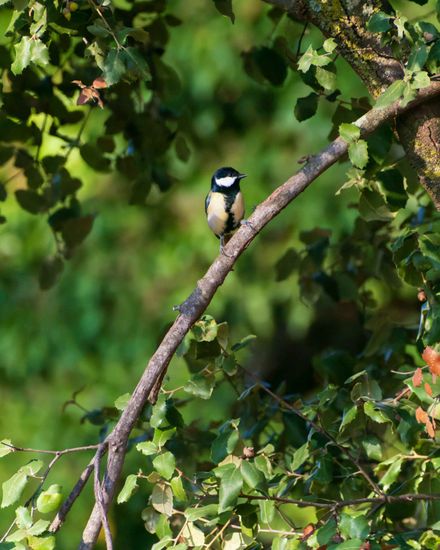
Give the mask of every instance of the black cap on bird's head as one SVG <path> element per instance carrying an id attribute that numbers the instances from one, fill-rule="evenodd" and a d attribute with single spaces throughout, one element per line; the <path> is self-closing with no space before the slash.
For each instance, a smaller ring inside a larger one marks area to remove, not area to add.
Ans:
<path id="1" fill-rule="evenodd" d="M 228 188 L 234 185 L 234 184 L 238 184 L 240 180 L 246 177 L 246 175 L 239 172 L 231 167 L 222 167 L 217 170 L 214 174 L 212 178 L 212 184 L 221 188 Z"/>

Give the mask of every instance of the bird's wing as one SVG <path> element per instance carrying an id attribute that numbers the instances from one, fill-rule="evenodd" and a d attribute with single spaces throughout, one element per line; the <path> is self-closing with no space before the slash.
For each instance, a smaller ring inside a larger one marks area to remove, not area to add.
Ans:
<path id="1" fill-rule="evenodd" d="M 205 214 L 207 214 L 208 207 L 210 203 L 211 199 L 211 196 L 212 192 L 210 191 L 206 197 L 205 202 Z"/>

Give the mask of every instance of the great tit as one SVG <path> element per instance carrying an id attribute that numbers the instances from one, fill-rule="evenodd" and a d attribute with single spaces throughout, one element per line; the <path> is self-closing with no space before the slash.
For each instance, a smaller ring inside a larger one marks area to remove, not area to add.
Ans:
<path id="1" fill-rule="evenodd" d="M 206 198 L 205 203 L 205 210 L 209 227 L 220 240 L 220 252 L 223 253 L 223 248 L 233 233 L 239 226 L 243 220 L 244 212 L 244 202 L 242 194 L 240 190 L 240 182 L 246 175 L 240 173 L 232 167 L 222 167 L 215 172 L 211 180 L 211 189 Z"/>

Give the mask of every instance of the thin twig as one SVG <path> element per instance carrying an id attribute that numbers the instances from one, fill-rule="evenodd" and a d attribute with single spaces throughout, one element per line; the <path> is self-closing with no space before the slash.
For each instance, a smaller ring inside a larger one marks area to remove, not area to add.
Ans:
<path id="1" fill-rule="evenodd" d="M 95 450 L 99 448 L 99 444 L 90 445 L 84 446 L 74 447 L 61 450 L 56 450 L 38 449 L 21 447 L 8 443 L 4 441 L 0 441 L 1 444 L 10 448 L 15 452 L 26 452 L 48 454 L 61 456 L 69 453 L 80 452 L 90 450 Z"/>
<path id="2" fill-rule="evenodd" d="M 222 536 L 223 532 L 224 532 L 231 522 L 232 518 L 228 520 L 209 543 L 206 547 L 206 550 L 207 550 L 212 547 L 212 546 L 217 539 Z"/>
<path id="3" fill-rule="evenodd" d="M 102 487 L 100 479 L 100 466 L 101 460 L 106 450 L 107 444 L 108 443 L 104 442 L 99 446 L 94 458 L 94 486 L 95 498 L 100 510 L 102 525 L 103 525 L 107 550 L 113 550 L 113 544 L 112 537 L 106 510 L 104 504 L 104 499 Z"/>

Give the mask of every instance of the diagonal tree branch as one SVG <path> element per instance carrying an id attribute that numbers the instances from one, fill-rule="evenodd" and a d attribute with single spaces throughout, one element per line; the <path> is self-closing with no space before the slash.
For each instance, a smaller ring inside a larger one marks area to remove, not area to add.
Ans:
<path id="1" fill-rule="evenodd" d="M 263 228 L 320 175 L 347 153 L 348 145 L 343 139 L 337 138 L 318 154 L 311 157 L 305 165 L 259 205 L 249 219 L 249 223 L 240 228 L 226 246 L 224 253 L 217 257 L 188 299 L 179 308 L 179 314 L 149 362 L 136 387 L 128 404 L 111 434 L 106 439 L 109 455 L 101 493 L 103 508 L 107 511 L 113 498 L 124 461 L 129 435 L 148 400 L 154 402 L 157 395 L 158 387 L 179 344 L 210 303 L 217 289 L 221 285 L 239 257 Z M 403 108 L 397 102 L 384 109 L 370 111 L 354 123 L 361 129 L 361 138 L 375 131 L 380 125 L 393 119 L 402 112 L 410 110 L 419 104 L 440 95 L 440 82 L 432 82 L 430 86 L 421 90 L 415 100 Z M 102 506 L 96 503 L 83 533 L 80 550 L 90 550 L 94 546 L 101 528 Z"/>
<path id="2" fill-rule="evenodd" d="M 390 12 L 390 6 L 386 0 L 372 0 L 368 2 L 361 0 L 335 0 L 331 2 L 317 2 L 313 0 L 263 0 L 287 12 L 295 19 L 313 23 L 325 37 L 332 37 L 338 45 L 337 50 L 346 60 L 363 81 L 372 96 L 376 97 L 393 82 L 404 77 L 403 63 L 396 58 L 390 46 L 382 43 L 380 34 L 371 32 L 367 28 L 368 21 L 374 12 L 383 11 Z M 430 196 L 436 208 L 440 211 L 440 101 L 431 101 L 407 112 L 397 119 L 396 130 L 400 141 L 407 154 L 409 161 L 417 173 L 420 182 Z M 399 39 L 403 58 L 408 56 L 409 44 Z"/>

